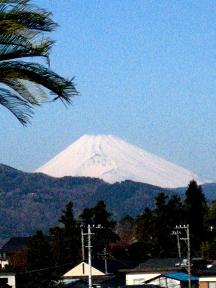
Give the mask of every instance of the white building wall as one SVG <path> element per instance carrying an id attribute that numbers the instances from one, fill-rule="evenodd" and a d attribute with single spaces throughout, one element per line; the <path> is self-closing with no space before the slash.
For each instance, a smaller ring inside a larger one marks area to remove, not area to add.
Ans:
<path id="1" fill-rule="evenodd" d="M 7 284 L 11 286 L 13 287 L 11 288 L 16 288 L 16 284 L 15 275 L 10 275 L 4 274 L 6 275 L 1 274 L 3 275 L 0 275 L 0 278 L 7 278 L 8 279 L 8 283 Z"/>
<path id="2" fill-rule="evenodd" d="M 146 281 L 156 277 L 160 275 L 159 273 L 138 273 L 136 274 L 126 274 L 126 285 L 137 285 L 142 284 Z"/>
<path id="3" fill-rule="evenodd" d="M 199 279 L 199 282 L 216 282 L 216 277 L 214 276 L 208 276 L 210 277 L 203 276 L 202 278 L 202 275 Z"/>

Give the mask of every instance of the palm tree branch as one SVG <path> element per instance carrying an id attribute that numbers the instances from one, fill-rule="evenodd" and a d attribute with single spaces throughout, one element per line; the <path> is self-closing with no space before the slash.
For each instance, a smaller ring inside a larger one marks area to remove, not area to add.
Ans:
<path id="1" fill-rule="evenodd" d="M 11 5 L 13 4 L 18 5 L 22 5 L 20 4 L 25 5 L 30 1 L 28 0 L 0 0 L 0 5 L 12 4 Z"/>
<path id="2" fill-rule="evenodd" d="M 44 57 L 48 58 L 49 56 L 49 51 L 52 45 L 53 45 L 53 41 L 49 40 L 47 40 L 39 44 L 32 46 L 32 48 L 30 49 L 26 47 L 13 46 L 9 45 L 3 45 L 1 49 L 0 47 L 0 61 L 13 59 L 17 58 L 30 57 Z"/>
<path id="3" fill-rule="evenodd" d="M 1 81 L 3 83 L 16 92 L 14 93 L 18 93 L 22 98 L 28 102 L 33 105 L 40 105 L 40 104 L 43 100 L 47 98 L 47 97 L 43 90 L 38 87 L 40 86 L 29 81 L 12 78 L 2 78 Z M 38 93 L 33 93 L 32 91 L 36 91 Z"/>
<path id="4" fill-rule="evenodd" d="M 57 25 L 51 18 L 52 13 L 46 11 L 42 9 L 40 9 L 32 5 L 27 5 L 27 3 L 18 3 L 14 6 L 10 4 L 10 5 L 3 3 L 5 4 L 0 4 L 0 21 L 4 20 L 5 21 L 12 21 L 22 26 L 25 28 L 33 30 L 48 31 L 53 31 L 56 27 Z"/>
<path id="5" fill-rule="evenodd" d="M 28 119 L 32 116 L 33 112 L 31 108 L 32 108 L 30 104 L 24 100 L 20 98 L 9 90 L 2 88 L 0 88 L 0 105 L 2 105 L 6 108 L 24 125 L 25 125 L 28 123 L 30 119 Z"/>
<path id="6" fill-rule="evenodd" d="M 32 48 L 32 44 L 30 40 L 29 42 L 29 39 L 21 35 L 11 34 L 0 33 L 0 45 L 11 45 L 18 46 L 31 49 Z"/>
<path id="7" fill-rule="evenodd" d="M 16 10 L 16 11 L 11 13 L 11 11 L 2 13 L 0 13 L 0 20 L 8 21 L 12 21 L 19 24 L 20 25 L 24 28 L 30 29 L 33 30 L 47 31 L 45 32 L 52 31 L 56 28 L 57 24 L 55 22 L 54 23 L 50 17 L 51 13 L 45 12 L 41 10 L 42 11 L 37 11 L 35 12 L 31 11 L 27 11 Z"/>
<path id="8" fill-rule="evenodd" d="M 65 101 L 65 102 L 70 103 L 72 97 L 78 95 L 78 93 L 72 80 L 66 80 L 62 77 L 40 64 L 21 61 L 9 61 L 0 63 L 0 82 L 2 78 L 6 78 L 8 77 L 13 78 L 17 78 L 32 81 L 45 87 L 58 96 L 53 99 L 55 100 L 58 98 Z"/>
<path id="9" fill-rule="evenodd" d="M 32 43 L 36 40 L 38 43 L 39 35 L 41 36 L 40 38 L 44 40 L 44 35 L 41 31 L 28 29 L 20 24 L 13 21 L 8 21 L 0 20 L 0 35 L 2 35 L 2 37 L 0 38 L 4 39 L 3 36 L 5 37 L 16 36 L 18 41 L 19 46 L 20 44 L 19 38 L 20 40 L 21 38 L 24 43 L 22 45 L 22 46 L 26 45 L 25 43 Z"/>

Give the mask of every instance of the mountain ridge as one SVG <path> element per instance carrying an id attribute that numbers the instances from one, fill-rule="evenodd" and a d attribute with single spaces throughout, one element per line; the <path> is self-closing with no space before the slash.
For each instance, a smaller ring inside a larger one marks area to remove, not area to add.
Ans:
<path id="1" fill-rule="evenodd" d="M 71 176 L 85 176 L 94 177 L 102 179 L 106 182 L 111 183 L 120 182 L 126 180 L 131 180 L 137 182 L 147 183 L 166 188 L 173 188 L 185 186 L 193 179 L 200 183 L 202 182 L 196 174 L 184 168 L 172 163 L 127 142 L 116 136 L 110 135 L 84 135 L 77 140 L 42 166 L 35 171 L 40 172 L 56 177 Z"/>
<path id="2" fill-rule="evenodd" d="M 18 236 L 27 236 L 33 234 L 36 230 L 41 229 L 46 232 L 48 228 L 56 225 L 63 209 L 68 201 L 72 201 L 74 205 L 74 212 L 77 217 L 84 208 L 94 207 L 97 201 L 103 200 L 106 203 L 108 211 L 112 213 L 118 219 L 126 215 L 134 217 L 141 213 L 147 207 L 151 208 L 154 207 L 154 201 L 155 197 L 158 193 L 163 192 L 168 195 L 172 195 L 172 193 L 177 193 L 183 197 L 186 188 L 181 188 L 181 192 L 176 189 L 167 189 L 148 184 L 134 182 L 129 180 L 112 184 L 107 183 L 100 179 L 87 177 L 72 177 L 68 176 L 60 178 L 51 177 L 42 173 L 27 173 L 5 165 L 0 163 L 0 239 Z M 203 185 L 205 194 L 208 200 L 215 200 L 216 183 L 212 183 Z M 210 187 L 210 193 L 208 197 L 208 187 Z"/>

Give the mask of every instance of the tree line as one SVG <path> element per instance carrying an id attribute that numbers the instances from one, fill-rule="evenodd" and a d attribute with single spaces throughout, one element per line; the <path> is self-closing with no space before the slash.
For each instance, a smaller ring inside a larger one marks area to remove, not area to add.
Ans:
<path id="1" fill-rule="evenodd" d="M 174 194 L 168 196 L 164 193 L 159 193 L 155 198 L 155 205 L 153 209 L 145 208 L 142 214 L 134 218 L 127 215 L 116 222 L 112 214 L 108 212 L 104 201 L 99 201 L 94 207 L 84 209 L 77 220 L 74 216 L 72 202 L 68 203 L 59 220 L 59 225 L 49 229 L 49 236 L 44 235 L 43 231 L 37 231 L 36 234 L 29 238 L 25 267 L 20 271 L 26 286 L 24 287 L 56 287 L 54 280 L 60 279 L 61 275 L 70 269 L 75 265 L 82 261 L 81 232 L 81 224 L 84 230 L 88 224 L 94 226 L 101 225 L 101 229 L 95 229 L 92 238 L 92 255 L 93 259 L 104 258 L 104 248 L 106 248 L 107 253 L 106 257 L 122 259 L 132 261 L 139 263 L 150 258 L 178 257 L 177 240 L 176 236 L 173 232 L 176 226 L 189 224 L 190 230 L 191 253 L 193 257 L 204 257 L 213 260 L 216 256 L 216 202 L 208 204 L 200 186 L 195 181 L 191 181 L 188 186 L 184 198 Z M 183 259 L 187 254 L 185 241 L 180 241 L 181 252 Z M 181 232 L 180 238 L 185 236 L 183 231 L 178 231 Z M 14 270 L 16 267 L 7 267 L 8 270 Z"/>

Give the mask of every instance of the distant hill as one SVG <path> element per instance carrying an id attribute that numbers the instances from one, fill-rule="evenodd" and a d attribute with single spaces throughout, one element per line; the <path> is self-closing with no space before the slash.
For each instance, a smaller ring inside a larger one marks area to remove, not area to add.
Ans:
<path id="1" fill-rule="evenodd" d="M 25 173 L 16 169 L 0 164 L 0 239 L 7 238 L 14 236 L 26 236 L 34 233 L 36 229 L 43 229 L 44 231 L 56 224 L 62 210 L 68 201 L 73 201 L 75 214 L 78 215 L 84 208 L 93 207 L 98 200 L 104 200 L 108 208 L 114 215 L 117 218 L 127 215 L 135 216 L 143 211 L 145 207 L 153 207 L 155 196 L 160 192 L 164 192 L 168 194 L 177 192 L 183 194 L 184 190 L 179 191 L 177 190 L 166 189 L 147 184 L 130 181 L 126 181 L 119 183 L 109 184 L 101 180 L 95 178 L 81 177 L 70 177 L 56 178 L 45 175 L 41 173 Z M 216 184 L 206 184 L 203 191 L 208 191 L 211 200 L 216 198 L 213 193 L 216 191 Z"/>
<path id="2" fill-rule="evenodd" d="M 207 201 L 209 202 L 213 202 L 212 201 L 216 200 L 216 183 L 206 183 L 201 185 Z M 182 197 L 184 197 L 186 189 L 188 188 L 184 187 L 180 187 L 182 188 L 177 188 L 170 190 L 173 192 L 177 194 L 182 195 Z"/>

